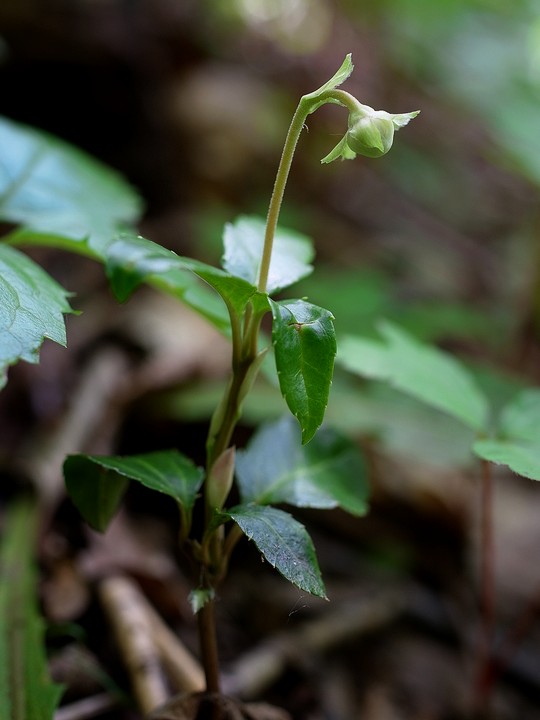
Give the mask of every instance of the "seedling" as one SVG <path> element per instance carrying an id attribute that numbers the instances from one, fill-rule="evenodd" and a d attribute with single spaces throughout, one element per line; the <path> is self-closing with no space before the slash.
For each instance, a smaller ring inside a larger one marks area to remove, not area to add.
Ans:
<path id="1" fill-rule="evenodd" d="M 199 624 L 201 650 L 208 692 L 219 693 L 220 685 L 214 614 L 215 592 L 225 577 L 233 549 L 243 534 L 253 541 L 265 559 L 298 588 L 321 597 L 326 596 L 312 542 L 304 526 L 277 505 L 317 508 L 341 507 L 357 516 L 366 513 L 367 488 L 364 463 L 354 444 L 329 428 L 321 428 L 330 390 L 336 347 L 332 313 L 303 299 L 276 300 L 273 296 L 312 272 L 312 242 L 297 233 L 278 228 L 279 213 L 295 149 L 308 116 L 324 104 L 333 102 L 349 111 L 348 131 L 322 162 L 353 158 L 358 154 L 379 158 L 391 149 L 394 133 L 418 113 L 394 115 L 371 109 L 339 87 L 353 71 L 349 55 L 335 75 L 319 89 L 302 97 L 291 123 L 279 165 L 266 221 L 244 216 L 225 228 L 222 269 L 176 254 L 136 234 L 129 227 L 138 213 L 132 195 L 115 179 L 99 192 L 104 202 L 97 224 L 91 202 L 89 230 L 81 231 L 78 217 L 74 233 L 65 214 L 42 218 L 22 217 L 19 187 L 16 177 L 5 195 L 5 218 L 27 224 L 7 237 L 11 245 L 27 242 L 55 245 L 102 260 L 117 298 L 125 301 L 140 283 L 147 282 L 182 299 L 231 338 L 231 375 L 222 398 L 211 417 L 207 439 L 205 468 L 200 468 L 177 450 L 155 452 L 131 457 L 70 456 L 64 464 L 67 489 L 75 505 L 93 527 L 103 532 L 115 513 L 130 480 L 172 497 L 179 507 L 180 541 L 194 571 L 196 585 L 190 599 Z M 245 450 L 235 450 L 234 433 L 246 397 L 267 353 L 273 354 L 281 393 L 298 424 L 288 418 L 259 429 Z M 64 340 L 58 323 L 59 313 L 67 311 L 66 293 L 38 270 L 37 285 L 54 317 L 32 328 L 35 336 L 28 351 L 13 350 L 3 358 L 4 367 L 20 358 L 33 359 L 43 336 Z M 12 275 L 19 279 L 28 260 L 14 249 L 3 245 L 4 257 L 12 260 Z M 37 145 L 22 185 L 39 165 L 40 136 L 30 134 L 30 141 Z M 272 319 L 271 344 L 261 334 L 262 318 L 269 313 Z M 235 478 L 241 503 L 226 505 Z M 202 505 L 202 529 L 193 521 L 195 505 Z M 86 175 L 92 179 L 100 174 L 94 165 L 86 165 Z M 66 147 L 58 143 L 54 148 L 62 155 Z M 120 221 L 128 223 L 124 232 L 119 232 Z"/>
<path id="2" fill-rule="evenodd" d="M 340 344 L 339 363 L 348 370 L 363 377 L 390 383 L 394 387 L 458 420 L 473 431 L 472 451 L 481 461 L 481 605 L 483 629 L 478 655 L 478 675 L 476 679 L 475 698 L 476 710 L 487 712 L 495 680 L 502 670 L 494 658 L 494 546 L 492 465 L 503 464 L 518 475 L 540 481 L 540 388 L 523 389 L 500 411 L 494 412 L 490 399 L 479 386 L 470 371 L 456 358 L 436 348 L 420 342 L 401 329 L 389 323 L 380 324 L 380 339 L 375 340 L 352 336 L 346 336 Z"/>

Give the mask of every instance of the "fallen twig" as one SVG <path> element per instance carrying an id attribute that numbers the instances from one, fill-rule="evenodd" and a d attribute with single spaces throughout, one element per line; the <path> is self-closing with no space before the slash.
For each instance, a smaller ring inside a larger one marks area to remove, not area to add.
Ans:
<path id="1" fill-rule="evenodd" d="M 169 693 L 162 670 L 158 651 L 153 637 L 154 631 L 146 608 L 142 606 L 139 593 L 135 591 L 133 584 L 124 577 L 111 577 L 101 581 L 98 592 L 114 631 L 115 636 L 129 672 L 135 697 L 141 711 L 147 714 L 167 701 Z"/>
<path id="2" fill-rule="evenodd" d="M 81 451 L 95 435 L 97 431 L 103 432 L 103 420 L 110 411 L 112 398 L 117 397 L 120 388 L 125 380 L 128 365 L 125 353 L 112 347 L 108 347 L 99 351 L 88 364 L 78 386 L 75 389 L 69 406 L 58 425 L 52 430 L 43 431 L 42 435 L 33 442 L 22 464 L 22 469 L 34 480 L 42 503 L 46 511 L 51 512 L 63 491 L 62 466 L 67 454 Z M 95 443 L 92 448 L 95 452 Z"/>
<path id="3" fill-rule="evenodd" d="M 236 662 L 232 670 L 223 680 L 224 692 L 248 699 L 258 695 L 279 677 L 288 662 L 302 662 L 302 658 L 327 651 L 341 643 L 363 634 L 383 627 L 400 615 L 409 603 L 406 593 L 398 593 L 392 591 L 387 593 L 378 593 L 342 603 L 321 617 L 305 624 L 293 632 L 282 633 L 265 642 L 246 654 Z"/>
<path id="4" fill-rule="evenodd" d="M 72 703 L 61 708 L 55 713 L 54 720 L 88 720 L 114 708 L 117 706 L 117 702 L 112 696 L 107 693 L 102 693 L 89 697 L 83 700 Z"/>

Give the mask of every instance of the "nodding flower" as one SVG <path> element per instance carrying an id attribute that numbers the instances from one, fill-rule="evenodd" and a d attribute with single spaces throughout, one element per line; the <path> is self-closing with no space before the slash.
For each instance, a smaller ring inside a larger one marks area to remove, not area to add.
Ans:
<path id="1" fill-rule="evenodd" d="M 418 111 L 402 114 L 391 114 L 385 111 L 377 110 L 357 102 L 354 110 L 350 110 L 347 133 L 338 144 L 321 162 L 328 163 L 338 159 L 353 159 L 358 155 L 374 158 L 380 157 L 386 154 L 392 146 L 395 131 L 407 124 L 410 120 L 418 115 Z"/>

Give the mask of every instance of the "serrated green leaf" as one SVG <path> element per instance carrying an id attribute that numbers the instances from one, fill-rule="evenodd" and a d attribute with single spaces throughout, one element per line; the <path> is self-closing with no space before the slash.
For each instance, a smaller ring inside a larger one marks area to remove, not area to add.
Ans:
<path id="1" fill-rule="evenodd" d="M 104 531 L 117 510 L 129 480 L 134 480 L 151 489 L 165 494 L 176 500 L 185 510 L 190 511 L 193 506 L 203 480 L 203 470 L 193 464 L 191 460 L 175 450 L 148 453 L 127 457 L 79 455 L 68 456 L 64 464 L 64 474 L 68 492 L 74 503 L 88 523 L 97 530 Z"/>
<path id="2" fill-rule="evenodd" d="M 259 304 L 266 302 L 266 296 L 257 292 L 256 287 L 243 280 L 220 269 L 192 259 L 176 255 L 176 253 L 140 236 L 124 234 L 110 245 L 106 254 L 106 271 L 117 299 L 122 302 L 126 300 L 138 285 L 145 281 L 154 280 L 171 292 L 182 299 L 201 314 L 213 321 L 215 316 L 215 295 L 205 286 L 199 288 L 199 293 L 195 295 L 191 291 L 193 287 L 193 273 L 212 287 L 221 297 L 229 309 L 238 316 L 242 315 L 248 302 L 256 296 L 260 296 L 258 300 Z M 222 315 L 218 315 L 218 327 L 222 328 Z"/>
<path id="3" fill-rule="evenodd" d="M 361 515 L 366 514 L 368 489 L 366 464 L 357 447 L 344 436 L 329 428 L 322 428 L 308 445 L 302 445 L 299 428 L 289 416 L 259 429 L 245 450 L 236 452 L 236 475 L 243 503 L 270 504 L 287 503 L 298 507 L 327 508 L 341 507 L 351 513 Z"/>
<path id="4" fill-rule="evenodd" d="M 36 571 L 34 563 L 34 545 L 38 516 L 34 506 L 22 503 L 9 508 L 0 553 L 0 718 L 8 720 L 52 720 L 63 689 L 49 681 L 43 637 L 43 622 L 38 612 Z"/>
<path id="5" fill-rule="evenodd" d="M 540 480 L 540 389 L 527 389 L 518 394 L 514 400 L 502 410 L 496 439 L 479 440 L 473 444 L 473 451 L 480 457 L 493 463 L 506 465 L 513 471 L 525 477 L 536 480 Z"/>
<path id="6" fill-rule="evenodd" d="M 336 342 L 332 313 L 302 300 L 291 300 L 278 302 L 270 301 L 273 316 L 272 335 L 280 389 L 289 408 L 298 420 L 302 429 L 302 442 L 307 443 L 313 436 L 323 420 L 331 386 L 336 348 Z"/>
<path id="7" fill-rule="evenodd" d="M 505 465 L 518 474 L 533 480 L 540 480 L 540 449 L 538 445 L 524 444 L 522 445 L 516 442 L 509 441 L 489 440 L 478 440 L 473 445 L 473 450 L 476 455 L 485 460 L 498 464 Z"/>
<path id="8" fill-rule="evenodd" d="M 39 350 L 46 337 L 62 345 L 66 345 L 66 338 L 63 314 L 71 312 L 67 298 L 70 294 L 59 285 L 43 270 L 29 258 L 13 248 L 0 244 L 0 388 L 5 384 L 7 367 L 21 359 L 33 363 L 38 361 Z"/>
<path id="9" fill-rule="evenodd" d="M 247 537 L 253 541 L 265 559 L 287 579 L 301 589 L 320 597 L 326 597 L 325 590 L 312 541 L 304 526 L 287 513 L 272 507 L 251 505 L 239 505 L 224 513 L 235 521 Z"/>
<path id="10" fill-rule="evenodd" d="M 252 285 L 257 285 L 264 242 L 265 222 L 259 217 L 241 216 L 233 222 L 226 225 L 224 231 L 224 250 L 223 267 L 232 275 L 243 279 Z M 313 269 L 311 262 L 314 256 L 313 244 L 309 238 L 293 231 L 278 227 L 275 235 L 267 285 L 267 293 L 272 293 L 285 288 L 310 274 Z"/>
<path id="11" fill-rule="evenodd" d="M 152 275 L 161 275 L 173 270 L 183 270 L 187 269 L 177 254 L 141 236 L 134 234 L 123 234 L 112 242 L 107 249 L 105 257 L 105 269 L 113 291 L 117 299 L 121 302 L 126 301 L 137 287 Z"/>
<path id="12" fill-rule="evenodd" d="M 2 155 L 0 166 L 0 219 L 22 225 L 22 230 L 18 235 L 18 242 L 40 242 L 48 236 L 57 236 L 73 240 L 85 245 L 91 253 L 99 257 L 106 246 L 121 228 L 135 223 L 141 215 L 141 202 L 136 193 L 119 174 L 77 149 L 55 137 L 0 117 L 0 144 Z"/>
<path id="13" fill-rule="evenodd" d="M 396 388 L 456 418 L 475 431 L 482 431 L 486 429 L 488 414 L 487 400 L 466 368 L 455 358 L 438 349 L 421 343 L 390 323 L 385 323 L 380 326 L 383 342 L 348 336 L 341 341 L 337 361 L 344 367 L 355 374 L 372 379 L 387 381 Z"/>

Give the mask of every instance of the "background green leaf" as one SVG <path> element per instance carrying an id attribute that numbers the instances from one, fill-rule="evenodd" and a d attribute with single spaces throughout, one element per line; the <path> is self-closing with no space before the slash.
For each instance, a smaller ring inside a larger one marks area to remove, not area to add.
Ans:
<path id="1" fill-rule="evenodd" d="M 308 445 L 302 445 L 298 426 L 289 416 L 259 429 L 245 450 L 236 452 L 236 474 L 243 503 L 270 504 L 287 503 L 298 507 L 329 508 L 340 506 L 353 514 L 362 515 L 367 512 L 367 471 L 364 460 L 357 447 L 345 437 L 329 428 L 322 428 Z"/>
<path id="2" fill-rule="evenodd" d="M 458 419 L 473 430 L 481 431 L 486 429 L 488 414 L 488 402 L 467 370 L 458 360 L 436 348 L 422 344 L 403 331 L 387 322 L 380 327 L 383 343 L 347 335 L 340 343 L 338 362 L 351 372 L 372 379 L 387 381 L 396 388 Z"/>
<path id="3" fill-rule="evenodd" d="M 273 316 L 272 337 L 281 392 L 289 408 L 298 420 L 302 429 L 302 442 L 306 443 L 311 439 L 322 422 L 327 404 L 332 377 L 336 350 L 336 342 L 332 314 L 326 310 L 301 300 L 291 300 L 279 302 L 270 301 Z"/>
<path id="4" fill-rule="evenodd" d="M 304 526 L 287 513 L 272 507 L 251 505 L 239 505 L 224 513 L 235 521 L 247 537 L 253 541 L 266 560 L 288 580 L 301 589 L 320 597 L 326 597 L 325 590 L 312 541 Z"/>
<path id="5" fill-rule="evenodd" d="M 38 612 L 36 570 L 34 563 L 34 545 L 38 516 L 35 508 L 27 502 L 11 506 L 7 514 L 0 553 L 0 718 L 7 720 L 52 720 L 63 689 L 49 680 L 43 638 L 43 622 Z"/>
<path id="6" fill-rule="evenodd" d="M 174 499 L 187 511 L 191 510 L 203 480 L 203 470 L 195 465 L 190 459 L 175 450 L 150 453 L 127 457 L 76 455 L 68 457 L 64 464 L 64 474 L 68 491 L 74 503 L 87 521 L 96 529 L 101 531 L 105 529 L 116 511 L 127 486 L 128 480 L 134 480 L 151 489 L 168 495 Z"/>
<path id="7" fill-rule="evenodd" d="M 72 312 L 66 297 L 70 294 L 59 285 L 43 270 L 30 259 L 14 248 L 0 244 L 0 387 L 5 385 L 7 367 L 22 359 L 36 364 L 39 350 L 46 337 L 62 345 L 66 345 L 66 335 L 63 314 Z"/>
<path id="8" fill-rule="evenodd" d="M 260 217 L 241 216 L 232 223 L 226 224 L 224 231 L 224 251 L 223 266 L 231 275 L 242 278 L 252 285 L 257 285 L 259 271 L 264 243 L 265 223 Z M 275 235 L 267 285 L 267 292 L 272 293 L 289 286 L 310 274 L 314 268 L 309 264 L 315 256 L 311 239 L 294 231 L 278 227 Z"/>
<path id="9" fill-rule="evenodd" d="M 512 471 L 531 479 L 540 480 L 540 389 L 529 389 L 521 392 L 516 397 L 502 412 L 498 429 L 495 439 L 478 440 L 473 446 L 474 452 L 480 457 L 491 462 L 507 465 Z"/>
<path id="10" fill-rule="evenodd" d="M 0 167 L 0 219 L 22 225 L 22 231 L 16 236 L 19 242 L 40 242 L 40 236 L 47 242 L 47 235 L 69 238 L 87 246 L 87 250 L 99 257 L 108 243 L 116 236 L 122 227 L 135 223 L 141 215 L 141 203 L 137 194 L 120 175 L 83 152 L 53 136 L 0 117 L 0 145 L 2 152 Z"/>

